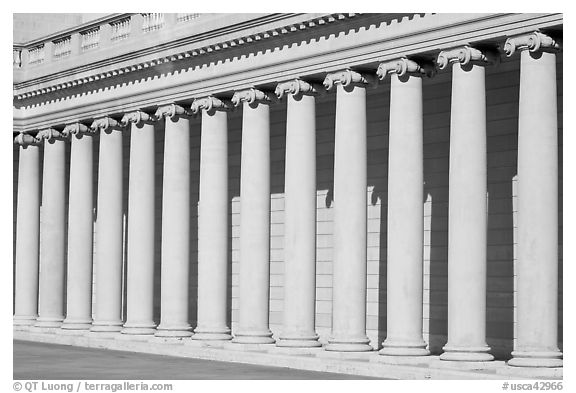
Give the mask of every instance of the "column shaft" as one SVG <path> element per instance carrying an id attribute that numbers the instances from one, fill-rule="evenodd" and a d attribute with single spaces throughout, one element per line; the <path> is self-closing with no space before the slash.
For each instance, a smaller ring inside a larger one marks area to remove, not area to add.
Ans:
<path id="1" fill-rule="evenodd" d="M 482 66 L 470 64 L 464 67 L 457 63 L 453 67 L 451 123 L 450 141 L 449 204 L 448 290 L 448 341 L 441 356 L 442 360 L 484 361 L 493 359 L 485 340 L 486 324 L 486 269 L 487 225 L 487 191 L 485 71 Z"/>
<path id="2" fill-rule="evenodd" d="M 509 364 L 515 366 L 542 367 L 562 367 L 562 354 L 558 348 L 558 161 L 557 93 L 556 86 L 556 57 L 554 53 L 542 52 L 535 54 L 525 49 L 521 55 L 518 150 L 518 250 L 517 273 L 517 342 Z"/>
<path id="3" fill-rule="evenodd" d="M 68 238 L 67 293 L 67 309 L 66 318 L 62 326 L 63 329 L 89 329 L 92 321 L 92 284 L 93 232 L 93 178 L 92 174 L 93 150 L 93 143 L 92 136 L 84 133 L 79 133 L 71 136 L 70 183 L 69 193 Z"/>
<path id="4" fill-rule="evenodd" d="M 127 264 L 127 278 L 126 321 L 121 333 L 128 334 L 155 334 L 155 324 L 153 320 L 154 256 L 155 204 L 155 150 L 154 125 L 148 122 L 143 121 L 132 123 L 131 132 L 128 207 Z"/>
<path id="5" fill-rule="evenodd" d="M 387 336 L 380 353 L 384 355 L 425 355 L 429 354 L 422 336 L 423 300 L 423 123 L 422 100 L 422 77 L 405 75 L 401 77 L 393 73 L 391 80 L 388 183 L 387 276 Z"/>
<path id="6" fill-rule="evenodd" d="M 270 228 L 269 224 L 270 212 L 270 120 L 268 104 L 243 102 L 241 177 L 240 255 L 240 268 L 239 287 L 240 303 L 238 327 L 233 341 L 237 343 L 273 343 L 272 334 L 269 328 L 269 284 Z"/>
<path id="7" fill-rule="evenodd" d="M 344 86 L 338 83 L 336 103 L 334 183 L 334 229 L 333 244 L 334 250 L 333 273 L 333 311 L 332 334 L 325 349 L 332 351 L 372 351 L 366 332 L 366 294 L 367 220 L 367 137 L 366 110 L 366 87 L 359 84 Z"/>
<path id="8" fill-rule="evenodd" d="M 94 319 L 91 331 L 101 332 L 121 330 L 122 320 L 123 223 L 123 200 L 122 196 L 123 184 L 123 168 L 122 133 L 119 128 L 112 127 L 107 130 L 103 129 L 100 133 L 99 164 L 98 178 L 95 264 Z"/>
<path id="9" fill-rule="evenodd" d="M 40 148 L 38 144 L 34 142 L 29 144 L 21 143 L 19 155 L 17 210 L 15 283 L 15 311 L 13 325 L 33 325 L 38 315 L 38 280 L 39 258 L 40 216 Z M 21 135 L 23 137 L 34 138 L 28 135 Z"/>
<path id="10" fill-rule="evenodd" d="M 65 209 L 66 179 L 65 160 L 66 142 L 58 137 L 50 137 L 44 141 L 44 156 L 42 196 L 41 235 L 39 290 L 39 316 L 34 326 L 41 327 L 60 327 L 64 318 L 64 290 L 65 268 Z"/>
<path id="11" fill-rule="evenodd" d="M 315 310 L 316 288 L 315 284 L 316 244 L 316 141 L 315 118 L 315 97 L 311 95 L 303 95 L 296 97 L 289 93 L 287 107 L 285 179 L 285 265 L 284 288 L 284 312 L 283 329 L 277 346 L 300 347 L 311 347 L 320 346 L 315 329 Z"/>
<path id="12" fill-rule="evenodd" d="M 162 209 L 161 283 L 161 319 L 155 336 L 174 337 L 183 337 L 191 335 L 191 327 L 188 320 L 189 292 L 190 238 L 190 122 L 187 117 L 166 117 Z"/>
<path id="13" fill-rule="evenodd" d="M 202 114 L 202 124 L 200 166 L 200 177 L 198 231 L 198 322 L 193 339 L 204 340 L 226 340 L 231 339 L 230 330 L 227 323 L 228 235 L 228 162 L 227 129 L 227 112 L 218 110 L 211 112 L 204 110 Z"/>

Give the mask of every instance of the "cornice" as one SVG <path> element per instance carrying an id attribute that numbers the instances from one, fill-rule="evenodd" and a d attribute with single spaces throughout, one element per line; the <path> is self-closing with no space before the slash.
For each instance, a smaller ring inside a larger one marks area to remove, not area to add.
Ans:
<path id="1" fill-rule="evenodd" d="M 131 50 L 113 57 L 105 56 L 102 60 L 30 79 L 14 84 L 14 98 L 19 100 L 49 93 L 121 75 L 135 72 L 167 63 L 227 50 L 256 42 L 355 17 L 359 14 L 348 13 L 344 14 L 272 14 L 238 24 L 198 34 L 188 34 L 179 39 L 153 45 L 135 52 Z M 68 80 L 57 83 L 52 81 L 71 76 Z M 245 32 L 233 38 L 228 35 Z M 184 47 L 192 47 L 183 51 L 177 50 Z M 105 71 L 93 72 L 104 68 L 109 68 Z M 273 23 L 278 26 L 266 26 Z M 33 88 L 41 84 L 42 88 Z M 92 56 L 89 52 L 84 56 Z M 86 74 L 79 78 L 76 76 Z M 33 69 L 26 72 L 34 72 Z"/>

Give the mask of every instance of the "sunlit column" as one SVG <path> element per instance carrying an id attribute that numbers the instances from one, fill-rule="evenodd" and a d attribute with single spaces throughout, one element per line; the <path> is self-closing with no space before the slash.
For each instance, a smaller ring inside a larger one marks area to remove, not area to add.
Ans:
<path id="1" fill-rule="evenodd" d="M 173 104 L 157 108 L 155 118 L 165 118 L 165 138 L 163 184 L 162 213 L 161 268 L 161 291 L 160 295 L 161 311 L 161 319 L 155 335 L 162 337 L 186 337 L 192 334 L 188 316 L 189 296 L 190 236 L 190 122 L 185 109 L 180 106 Z"/>
<path id="2" fill-rule="evenodd" d="M 227 112 L 230 107 L 228 103 L 213 96 L 195 99 L 191 109 L 195 113 L 201 113 L 202 119 L 200 163 L 200 177 L 198 215 L 198 318 L 193 339 L 202 340 L 228 340 L 232 338 L 230 329 L 227 325 L 227 288 L 228 266 L 228 204 L 228 139 Z"/>
<path id="3" fill-rule="evenodd" d="M 530 367 L 563 367 L 562 354 L 558 347 L 558 156 L 557 92 L 556 81 L 556 53 L 561 45 L 552 38 L 539 32 L 508 38 L 505 47 L 508 56 L 520 50 L 520 77 L 518 155 L 518 237 L 517 288 L 517 342 L 508 365 Z"/>
<path id="4" fill-rule="evenodd" d="M 155 133 L 153 121 L 156 119 L 142 111 L 127 112 L 122 119 L 122 124 L 126 126 L 130 125 L 130 151 L 128 203 L 127 272 L 126 321 L 121 332 L 125 334 L 154 334 L 156 325 L 153 320 L 154 258 L 155 210 Z"/>
<path id="5" fill-rule="evenodd" d="M 422 332 L 423 307 L 423 122 L 422 77 L 432 72 L 431 68 L 425 68 L 413 60 L 403 58 L 380 64 L 377 73 L 382 80 L 390 73 L 391 81 L 389 142 L 388 188 L 387 271 L 387 321 L 386 330 L 387 336 L 380 354 L 417 356 L 428 355 Z"/>
<path id="6" fill-rule="evenodd" d="M 285 253 L 283 330 L 276 345 L 290 347 L 321 347 L 315 330 L 316 268 L 316 124 L 315 104 L 316 86 L 299 79 L 278 84 L 275 92 L 279 98 L 286 96 L 287 102 L 285 179 L 285 221 L 284 225 Z"/>
<path id="7" fill-rule="evenodd" d="M 484 66 L 490 61 L 486 54 L 475 48 L 466 46 L 439 53 L 438 64 L 442 69 L 452 64 L 452 89 L 450 139 L 449 198 L 448 288 L 448 342 L 443 349 L 442 360 L 470 361 L 485 361 L 494 360 L 486 343 L 487 205 L 486 105 L 485 72 Z"/>
<path id="8" fill-rule="evenodd" d="M 66 318 L 63 323 L 62 329 L 90 329 L 92 321 L 92 288 L 93 236 L 93 153 L 93 130 L 81 123 L 67 124 L 62 133 L 71 138 L 70 178 L 68 216 L 68 248 L 67 271 Z"/>
<path id="9" fill-rule="evenodd" d="M 39 257 L 40 221 L 40 142 L 30 134 L 20 133 L 13 142 L 19 145 L 18 174 L 16 241 L 16 248 L 15 253 L 16 257 L 14 290 L 15 294 L 14 306 L 15 310 L 13 321 L 13 325 L 33 325 L 38 317 L 38 279 Z"/>
<path id="10" fill-rule="evenodd" d="M 39 131 L 37 138 L 44 139 L 44 156 L 42 194 L 41 246 L 40 253 L 39 299 L 38 317 L 34 326 L 41 327 L 60 327 L 64 318 L 64 290 L 65 268 L 65 237 L 66 175 L 65 164 L 66 138 L 59 132 L 51 128 Z"/>
<path id="11" fill-rule="evenodd" d="M 332 334 L 328 339 L 329 344 L 324 349 L 331 351 L 372 351 L 366 331 L 367 211 L 367 133 L 366 110 L 366 88 L 369 76 L 348 70 L 326 75 L 324 85 L 329 90 L 336 86 L 336 111 L 334 167 L 334 221 L 333 300 Z"/>
<path id="12" fill-rule="evenodd" d="M 98 182 L 96 220 L 95 269 L 94 298 L 94 319 L 91 330 L 95 332 L 109 332 L 120 331 L 122 327 L 122 274 L 123 252 L 123 163 L 122 134 L 123 126 L 113 119 L 108 117 L 95 119 L 90 128 L 100 132 Z"/>
<path id="13" fill-rule="evenodd" d="M 240 232 L 239 317 L 238 328 L 234 335 L 233 343 L 275 343 L 269 328 L 270 236 L 270 124 L 269 104 L 272 98 L 266 93 L 254 88 L 233 93 L 232 101 L 235 106 L 243 105 L 240 202 L 241 215 L 240 222 Z"/>

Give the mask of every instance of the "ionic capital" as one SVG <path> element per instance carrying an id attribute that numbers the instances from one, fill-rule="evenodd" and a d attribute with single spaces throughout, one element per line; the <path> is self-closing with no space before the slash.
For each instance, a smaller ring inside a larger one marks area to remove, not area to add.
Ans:
<path id="1" fill-rule="evenodd" d="M 495 52 L 489 51 L 483 51 L 466 45 L 466 46 L 459 47 L 448 50 L 441 51 L 438 56 L 437 63 L 440 69 L 444 69 L 449 64 L 459 63 L 464 66 L 473 64 L 478 65 L 487 65 L 499 62 L 499 58 Z"/>
<path id="2" fill-rule="evenodd" d="M 156 117 L 140 110 L 125 113 L 120 122 L 123 126 L 127 126 L 131 123 L 138 125 L 144 123 L 150 123 L 156 121 Z"/>
<path id="3" fill-rule="evenodd" d="M 325 78 L 323 82 L 324 87 L 328 90 L 332 89 L 334 85 L 340 84 L 345 87 L 353 85 L 358 85 L 375 84 L 376 78 L 372 75 L 364 74 L 348 69 L 328 74 Z"/>
<path id="4" fill-rule="evenodd" d="M 31 135 L 27 133 L 19 133 L 14 139 L 14 143 L 19 145 L 23 147 L 31 146 L 32 145 L 34 146 L 39 145 L 40 140 Z"/>
<path id="5" fill-rule="evenodd" d="M 517 51 L 528 50 L 531 52 L 548 51 L 557 51 L 561 49 L 561 43 L 553 38 L 540 32 L 537 31 L 530 33 L 511 37 L 507 39 L 504 46 L 504 50 L 509 58 L 511 56 Z"/>
<path id="6" fill-rule="evenodd" d="M 48 129 L 43 129 L 38 132 L 35 138 L 39 141 L 45 140 L 49 142 L 51 142 L 57 140 L 66 140 L 68 136 L 63 134 L 63 133 L 52 128 L 46 128 Z"/>
<path id="7" fill-rule="evenodd" d="M 120 123 L 114 119 L 110 117 L 102 117 L 100 118 L 96 118 L 91 125 L 90 128 L 96 132 L 97 131 L 102 131 L 106 132 L 114 128 L 119 129 L 123 128 L 124 126 Z"/>
<path id="8" fill-rule="evenodd" d="M 68 137 L 72 135 L 80 135 L 84 134 L 91 135 L 95 133 L 95 130 L 81 123 L 77 122 L 78 123 L 67 124 L 62 132 L 64 136 Z"/>
<path id="9" fill-rule="evenodd" d="M 304 95 L 314 95 L 318 94 L 319 90 L 319 86 L 317 84 L 313 84 L 300 79 L 296 79 L 288 81 L 279 83 L 276 88 L 275 91 L 276 96 L 281 100 L 285 95 L 290 94 L 297 97 Z"/>
<path id="10" fill-rule="evenodd" d="M 233 96 L 231 100 L 234 106 L 238 106 L 242 103 L 245 102 L 249 104 L 259 103 L 262 104 L 268 104 L 274 101 L 275 97 L 267 92 L 253 88 L 244 90 L 236 91 Z"/>
<path id="11" fill-rule="evenodd" d="M 166 118 L 173 118 L 181 116 L 185 116 L 188 115 L 188 111 L 184 107 L 174 104 L 171 104 L 158 107 L 153 117 L 157 119 Z"/>
<path id="12" fill-rule="evenodd" d="M 191 106 L 191 111 L 195 114 L 197 114 L 204 110 L 209 113 L 212 113 L 216 111 L 228 111 L 231 109 L 231 105 L 228 100 L 223 100 L 213 96 L 209 96 L 195 99 Z"/>
<path id="13" fill-rule="evenodd" d="M 396 74 L 400 77 L 405 75 L 414 76 L 424 76 L 431 77 L 435 74 L 435 70 L 431 65 L 419 63 L 404 57 L 392 61 L 384 62 L 379 65 L 376 73 L 380 80 L 384 80 L 387 74 Z"/>

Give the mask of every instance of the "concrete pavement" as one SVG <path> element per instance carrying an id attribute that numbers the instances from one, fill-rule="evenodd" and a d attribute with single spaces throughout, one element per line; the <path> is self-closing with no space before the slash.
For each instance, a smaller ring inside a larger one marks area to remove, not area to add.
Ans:
<path id="1" fill-rule="evenodd" d="M 20 341 L 15 340 L 13 350 L 13 378 L 19 380 L 56 379 L 60 380 L 75 379 L 96 380 L 109 379 L 146 380 L 208 380 L 212 379 L 225 380 L 320 380 L 345 379 L 377 379 L 373 378 L 342 374 L 307 371 L 278 367 L 272 367 L 226 362 L 119 351 Z"/>

